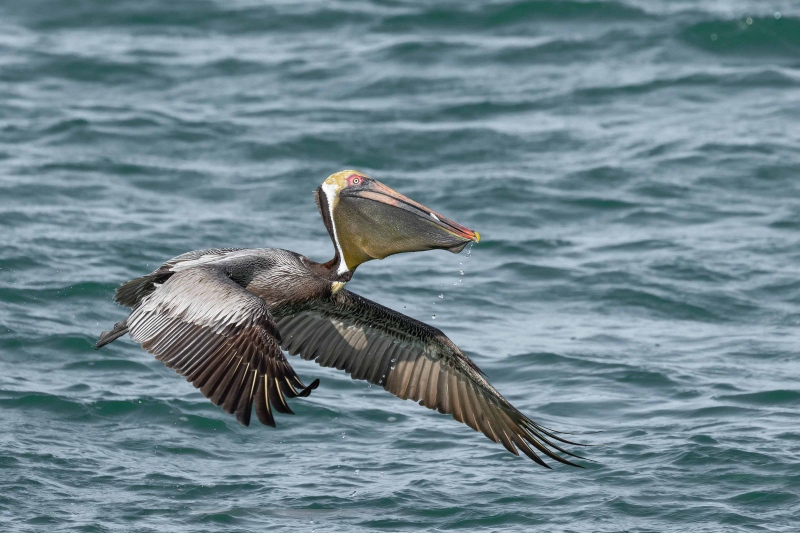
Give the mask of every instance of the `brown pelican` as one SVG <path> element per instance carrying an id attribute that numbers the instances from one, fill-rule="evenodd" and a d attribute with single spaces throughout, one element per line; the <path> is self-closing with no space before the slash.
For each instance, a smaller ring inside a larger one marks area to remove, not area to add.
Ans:
<path id="1" fill-rule="evenodd" d="M 332 260 L 319 264 L 297 253 L 279 249 L 212 249 L 189 252 L 169 260 L 151 274 L 124 283 L 115 292 L 115 302 L 132 309 L 129 316 L 99 337 L 97 349 L 127 333 L 146 350 L 192 383 L 202 394 L 247 427 L 254 403 L 259 422 L 275 427 L 273 411 L 292 413 L 285 399 L 306 396 L 320 384 L 318 379 L 305 387 L 281 351 L 348 372 L 353 379 L 366 380 L 399 397 L 452 416 L 518 455 L 518 449 L 542 466 L 547 466 L 534 450 L 562 463 L 575 465 L 556 451 L 578 458 L 555 441 L 574 444 L 523 415 L 489 384 L 483 373 L 442 331 L 343 289 L 361 263 L 398 253 L 442 249 L 458 254 L 469 242 L 479 242 L 479 235 L 357 171 L 347 170 L 330 175 L 315 192 L 317 205 L 336 251 Z"/>

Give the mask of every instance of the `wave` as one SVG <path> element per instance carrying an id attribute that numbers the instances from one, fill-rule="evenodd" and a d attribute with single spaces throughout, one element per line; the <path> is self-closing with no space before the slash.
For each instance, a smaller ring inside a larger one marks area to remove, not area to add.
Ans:
<path id="1" fill-rule="evenodd" d="M 0 300 L 9 303 L 33 303 L 39 300 L 43 300 L 50 301 L 54 299 L 76 299 L 104 297 L 112 294 L 117 285 L 111 283 L 83 282 L 68 285 L 64 285 L 50 288 L 6 288 L 0 287 Z"/>
<path id="2" fill-rule="evenodd" d="M 756 405 L 793 405 L 800 404 L 800 391 L 794 390 L 773 390 L 758 392 L 719 396 L 717 400 L 725 400 L 737 403 Z"/>
<path id="3" fill-rule="evenodd" d="M 176 0 L 165 4 L 157 0 L 145 0 L 132 4 L 109 3 L 102 0 L 83 0 L 79 2 L 68 2 L 52 4 L 47 10 L 36 9 L 27 2 L 17 2 L 17 11 L 25 12 L 31 27 L 40 30 L 71 28 L 103 28 L 126 27 L 141 30 L 167 28 L 184 28 L 190 32 L 211 31 L 234 34 L 270 31 L 327 30 L 333 27 L 369 22 L 372 18 L 368 13 L 356 10 L 319 7 L 315 9 L 290 9 L 285 6 L 281 9 L 266 5 L 239 5 L 235 2 L 219 3 L 212 0 Z"/>
<path id="4" fill-rule="evenodd" d="M 769 16 L 732 20 L 709 20 L 692 24 L 682 30 L 679 35 L 681 40 L 692 46 L 716 55 L 763 56 L 783 57 L 795 61 L 800 57 L 800 19 L 782 16 L 778 19 Z"/>
<path id="5" fill-rule="evenodd" d="M 715 307 L 702 306 L 666 296 L 661 296 L 652 292 L 639 289 L 625 288 L 612 288 L 602 292 L 601 299 L 607 305 L 629 309 L 632 313 L 637 314 L 644 311 L 665 317 L 669 317 L 678 320 L 688 320 L 706 322 L 716 322 L 723 321 L 724 317 L 711 310 Z"/>
<path id="6" fill-rule="evenodd" d="M 640 9 L 623 3 L 610 1 L 578 1 L 519 0 L 485 5 L 478 8 L 456 9 L 446 9 L 442 8 L 426 9 L 411 13 L 386 17 L 377 28 L 382 31 L 400 32 L 424 29 L 471 30 L 516 27 L 523 27 L 543 21 L 583 21 L 642 20 L 649 18 L 648 14 Z"/>

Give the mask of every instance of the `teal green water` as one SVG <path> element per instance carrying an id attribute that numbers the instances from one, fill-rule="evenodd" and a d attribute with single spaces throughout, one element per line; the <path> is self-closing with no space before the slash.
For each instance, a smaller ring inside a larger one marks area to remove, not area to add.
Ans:
<path id="1" fill-rule="evenodd" d="M 1 531 L 169 532 L 320 531 L 796 531 L 800 511 L 800 276 L 800 8 L 795 1 L 621 1 L 341 2 L 6 0 L 0 3 L 0 522 Z M 292 402 L 296 416 L 280 416 L 277 428 L 241 427 L 127 338 L 95 352 L 95 336 L 126 314 L 111 302 L 114 287 L 187 250 L 224 246 L 284 247 L 324 261 L 333 253 L 310 192 L 332 171 L 355 167 L 483 234 L 469 256 L 430 251 L 363 265 L 348 288 L 443 329 L 488 375 L 495 386 L 531 418 L 592 443 L 584 470 L 558 466 L 548 472 L 445 417 L 303 360 L 292 361 L 302 380 L 323 382 L 310 398 Z"/>

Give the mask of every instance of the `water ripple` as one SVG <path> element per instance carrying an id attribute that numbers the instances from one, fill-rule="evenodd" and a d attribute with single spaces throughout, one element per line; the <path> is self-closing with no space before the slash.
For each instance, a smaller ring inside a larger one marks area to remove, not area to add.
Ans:
<path id="1" fill-rule="evenodd" d="M 498 0 L 473 3 L 372 0 L 310 4 L 199 0 L 122 2 L 8 0 L 0 4 L 0 447 L 0 522 L 20 531 L 250 531 L 276 529 L 343 531 L 452 529 L 594 531 L 794 531 L 800 493 L 797 373 L 799 196 L 798 19 L 792 2 L 707 2 Z M 347 288 L 443 329 L 480 367 L 499 391 L 533 419 L 588 444 L 586 469 L 544 471 L 448 418 L 296 357 L 291 362 L 304 380 L 322 379 L 311 397 L 292 401 L 295 416 L 278 415 L 276 428 L 240 426 L 187 383 L 127 339 L 93 351 L 97 334 L 125 316 L 112 300 L 114 287 L 185 251 L 216 246 L 271 246 L 292 249 L 324 262 L 334 254 L 311 193 L 331 171 L 357 167 L 482 234 L 469 256 L 437 252 L 401 255 L 363 265 Z"/>

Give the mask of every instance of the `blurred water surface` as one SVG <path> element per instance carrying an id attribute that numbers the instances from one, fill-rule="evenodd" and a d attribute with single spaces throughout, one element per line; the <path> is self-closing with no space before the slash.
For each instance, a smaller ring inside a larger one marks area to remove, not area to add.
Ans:
<path id="1" fill-rule="evenodd" d="M 796 531 L 800 505 L 800 398 L 797 327 L 800 322 L 800 8 L 795 1 L 562 1 L 400 2 L 392 0 L 339 2 L 6 0 L 0 3 L 0 519 L 4 531 L 260 531 L 275 528 L 326 531 Z M 281 246 L 326 261 L 333 252 L 310 193 L 331 171 L 358 168 L 483 234 L 470 256 L 431 252 L 363 265 L 349 289 L 440 327 L 480 365 L 500 391 L 536 420 L 566 431 L 589 432 L 586 469 L 541 469 L 451 420 L 309 362 L 292 361 L 306 383 L 319 376 L 323 385 L 309 398 L 291 403 L 297 415 L 279 417 L 277 429 L 240 426 L 128 339 L 94 352 L 95 335 L 125 315 L 111 300 L 114 287 L 187 250 L 219 246 Z"/>

